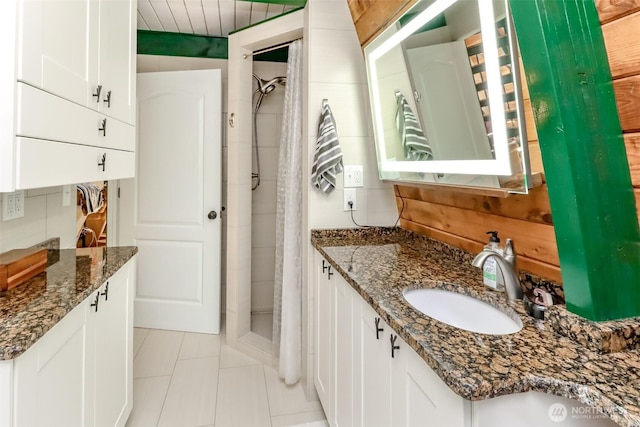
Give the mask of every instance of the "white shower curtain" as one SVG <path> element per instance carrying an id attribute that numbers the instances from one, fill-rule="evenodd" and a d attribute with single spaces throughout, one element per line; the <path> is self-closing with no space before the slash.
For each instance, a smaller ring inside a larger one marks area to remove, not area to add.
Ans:
<path id="1" fill-rule="evenodd" d="M 276 231 L 276 256 L 274 294 L 273 349 L 274 356 L 279 354 L 279 374 L 286 384 L 294 384 L 299 380 L 301 372 L 302 299 L 301 294 L 302 281 L 301 266 L 302 222 L 302 122 L 303 118 L 302 93 L 303 89 L 302 74 L 302 61 L 303 57 L 302 40 L 298 40 L 289 45 L 287 75 L 279 154 L 277 192 Z"/>

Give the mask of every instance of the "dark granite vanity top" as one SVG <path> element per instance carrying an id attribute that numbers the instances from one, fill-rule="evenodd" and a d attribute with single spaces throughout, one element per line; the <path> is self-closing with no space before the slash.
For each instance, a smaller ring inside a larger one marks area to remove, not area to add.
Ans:
<path id="1" fill-rule="evenodd" d="M 103 247 L 99 248 L 69 249 L 60 250 L 48 249 L 48 266 L 46 271 L 13 289 L 0 293 L 0 360 L 7 360 L 17 357 L 24 352 L 68 313 L 98 288 L 132 257 L 138 252 L 136 247 Z"/>
<path id="2" fill-rule="evenodd" d="M 426 362 L 454 392 L 466 399 L 478 400 L 527 391 L 537 391 L 571 398 L 600 409 L 614 421 L 624 426 L 640 426 L 640 350 L 630 350 L 603 354 L 555 333 L 548 321 L 536 320 L 526 314 L 521 303 L 507 302 L 505 294 L 492 291 L 483 285 L 481 271 L 471 265 L 472 255 L 443 243 L 397 228 L 372 228 L 368 229 L 314 230 L 311 236 L 312 244 L 338 272 L 375 310 Z M 402 291 L 406 286 L 449 289 L 471 295 L 520 317 L 524 326 L 519 332 L 508 335 L 485 335 L 461 330 L 430 318 L 413 309 L 403 298 Z"/>

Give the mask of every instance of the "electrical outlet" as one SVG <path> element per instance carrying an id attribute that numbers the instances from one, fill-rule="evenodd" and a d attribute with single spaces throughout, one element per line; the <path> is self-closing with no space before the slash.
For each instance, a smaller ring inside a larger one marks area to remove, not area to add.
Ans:
<path id="1" fill-rule="evenodd" d="M 356 197 L 356 189 L 344 189 L 344 211 L 357 210 Z M 350 201 L 352 204 L 352 206 L 349 205 Z"/>
<path id="2" fill-rule="evenodd" d="M 344 188 L 363 187 L 363 165 L 345 165 L 344 170 Z"/>
<path id="3" fill-rule="evenodd" d="M 20 190 L 15 192 L 15 207 L 13 219 L 24 217 L 24 191 Z"/>

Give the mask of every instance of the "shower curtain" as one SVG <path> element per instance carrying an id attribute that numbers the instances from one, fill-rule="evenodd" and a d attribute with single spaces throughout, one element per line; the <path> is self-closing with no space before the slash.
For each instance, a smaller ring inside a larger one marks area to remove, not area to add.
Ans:
<path id="1" fill-rule="evenodd" d="M 302 93 L 303 89 L 302 74 L 303 49 L 301 40 L 296 40 L 289 46 L 286 85 L 279 154 L 277 189 L 276 224 L 276 258 L 274 292 L 273 355 L 279 355 L 279 374 L 286 384 L 294 384 L 299 380 L 301 372 L 302 299 L 301 295 L 302 279 L 301 267 L 302 221 L 302 183 L 307 181 L 302 180 Z"/>

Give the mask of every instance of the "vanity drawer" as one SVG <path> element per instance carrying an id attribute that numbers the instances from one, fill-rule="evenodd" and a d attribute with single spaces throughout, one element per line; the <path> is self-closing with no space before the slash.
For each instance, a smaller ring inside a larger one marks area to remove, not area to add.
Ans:
<path id="1" fill-rule="evenodd" d="M 51 94 L 29 85 L 22 83 L 17 83 L 17 109 L 16 132 L 18 136 L 79 144 L 120 150 L 135 151 L 135 130 L 134 126 L 106 116 L 88 108 Z M 106 124 L 105 131 L 99 130 Z"/>
<path id="2" fill-rule="evenodd" d="M 21 189 L 53 186 L 74 183 L 117 179 L 134 177 L 135 171 L 135 152 L 116 150 L 95 147 L 18 137 L 16 141 L 16 188 Z M 106 161 L 105 166 L 99 165 L 103 159 L 103 155 Z"/>

